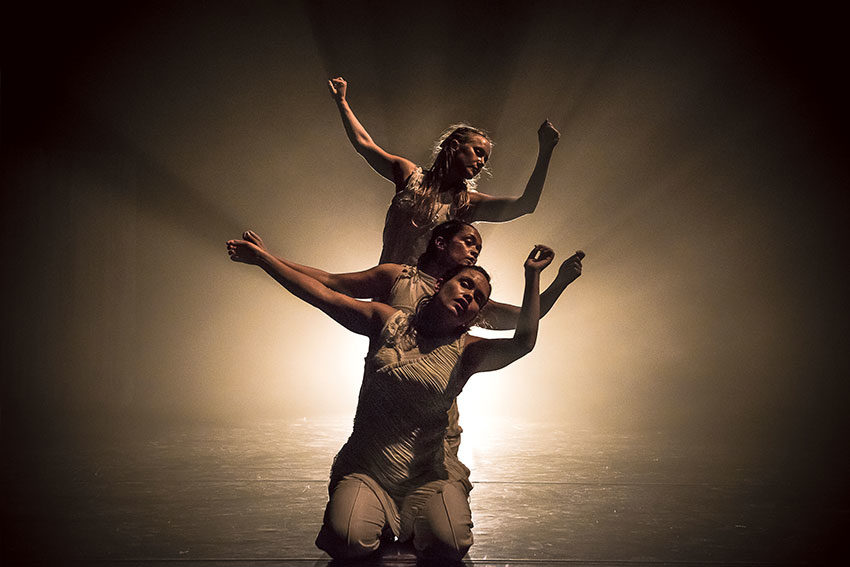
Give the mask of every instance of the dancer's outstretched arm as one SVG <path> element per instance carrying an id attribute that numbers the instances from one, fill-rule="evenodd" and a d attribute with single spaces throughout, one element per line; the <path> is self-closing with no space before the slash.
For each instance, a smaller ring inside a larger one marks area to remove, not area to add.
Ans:
<path id="1" fill-rule="evenodd" d="M 333 319 L 348 329 L 361 335 L 372 336 L 379 332 L 386 320 L 395 310 L 387 305 L 377 302 L 363 302 L 332 290 L 315 279 L 296 270 L 284 263 L 267 251 L 246 240 L 231 240 L 226 243 L 231 260 L 259 266 L 295 296 L 323 311 Z"/>
<path id="2" fill-rule="evenodd" d="M 324 285 L 333 290 L 355 298 L 365 299 L 380 298 L 388 294 L 395 280 L 402 273 L 403 265 L 386 263 L 378 265 L 363 271 L 346 273 L 330 273 L 314 267 L 302 265 L 281 257 L 276 257 L 277 260 L 296 270 L 317 280 Z M 268 251 L 261 237 L 253 231 L 243 232 L 243 240 L 247 241 L 264 250 Z"/>
<path id="3" fill-rule="evenodd" d="M 475 192 L 470 193 L 471 210 L 466 216 L 466 220 L 477 221 L 502 222 L 512 220 L 524 215 L 533 213 L 539 201 L 545 182 L 552 153 L 559 140 L 560 134 L 547 118 L 538 129 L 539 152 L 535 166 L 523 193 L 520 197 L 497 197 Z"/>
<path id="4" fill-rule="evenodd" d="M 536 342 L 540 312 L 539 281 L 540 271 L 550 264 L 554 256 L 554 252 L 546 246 L 536 245 L 525 262 L 525 290 L 514 337 L 509 339 L 487 339 L 471 336 L 467 336 L 467 345 L 461 357 L 461 376 L 463 380 L 475 373 L 500 369 L 520 358 L 532 350 Z"/>
<path id="5" fill-rule="evenodd" d="M 376 144 L 366 130 L 355 116 L 346 99 L 347 83 L 341 76 L 328 81 L 328 88 L 337 105 L 346 133 L 352 145 L 359 154 L 364 157 L 371 167 L 381 175 L 394 183 L 397 187 L 401 187 L 416 167 L 414 163 L 403 157 L 391 154 Z"/>
<path id="6" fill-rule="evenodd" d="M 574 255 L 567 259 L 561 264 L 558 274 L 553 282 L 540 295 L 540 318 L 544 317 L 550 310 L 566 288 L 571 283 L 581 275 L 582 266 L 581 261 L 585 255 L 583 251 L 577 251 Z M 482 318 L 485 323 L 484 327 L 496 330 L 504 330 L 516 328 L 520 312 L 520 307 L 490 300 L 482 311 Z"/>

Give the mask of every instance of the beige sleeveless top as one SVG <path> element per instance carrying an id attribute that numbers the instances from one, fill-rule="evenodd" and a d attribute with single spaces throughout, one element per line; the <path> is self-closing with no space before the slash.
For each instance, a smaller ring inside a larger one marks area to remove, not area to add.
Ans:
<path id="1" fill-rule="evenodd" d="M 460 481 L 470 490 L 469 471 L 459 460 L 445 439 L 449 409 L 462 388 L 458 374 L 458 363 L 464 347 L 465 334 L 449 342 L 433 343 L 420 337 L 414 341 L 402 334 L 402 329 L 408 324 L 410 315 L 399 310 L 388 320 L 367 359 L 351 436 L 336 456 L 331 472 L 331 488 L 346 475 L 361 474 L 373 479 L 400 506 L 405 497 L 423 485 L 440 480 Z"/>
<path id="2" fill-rule="evenodd" d="M 414 312 L 419 301 L 424 297 L 432 295 L 436 292 L 437 284 L 437 278 L 422 271 L 415 265 L 405 265 L 399 275 L 395 280 L 386 297 L 380 298 L 381 301 L 395 308 L 410 313 Z"/>
<path id="3" fill-rule="evenodd" d="M 404 188 L 395 194 L 386 215 L 383 233 L 383 247 L 379 263 L 391 263 L 415 265 L 419 257 L 425 250 L 432 231 L 435 226 L 456 216 L 451 203 L 437 202 L 428 221 L 419 225 L 413 224 L 412 209 L 417 191 L 421 185 L 423 177 L 422 167 L 417 167 L 407 180 Z M 444 198 L 451 198 L 451 195 L 445 195 Z"/>
<path id="4" fill-rule="evenodd" d="M 417 266 L 408 265 L 404 267 L 401 273 L 394 282 L 389 293 L 385 298 L 381 298 L 381 301 L 393 307 L 410 313 L 414 312 L 418 303 L 423 297 L 432 295 L 436 292 L 437 278 L 421 271 Z M 455 399 L 448 411 L 448 424 L 446 430 L 446 439 L 456 457 L 459 447 L 461 434 L 463 430 L 459 424 L 459 408 Z"/>

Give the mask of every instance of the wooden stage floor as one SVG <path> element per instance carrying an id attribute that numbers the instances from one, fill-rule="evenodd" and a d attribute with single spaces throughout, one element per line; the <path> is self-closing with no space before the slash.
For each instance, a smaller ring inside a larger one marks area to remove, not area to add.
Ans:
<path id="1" fill-rule="evenodd" d="M 467 425 L 460 456 L 471 469 L 474 486 L 471 496 L 475 542 L 464 564 L 479 566 L 553 566 L 826 565 L 850 557 L 844 538 L 848 517 L 847 492 L 839 476 L 802 475 L 760 455 L 753 448 L 673 439 L 661 433 L 605 433 L 544 424 L 491 423 L 476 429 Z M 238 425 L 173 425 L 156 430 L 124 429 L 87 436 L 87 440 L 31 446 L 4 458 L 4 564 L 56 564 L 221 566 L 278 565 L 321 567 L 335 564 L 313 545 L 327 497 L 326 476 L 333 456 L 351 427 L 347 419 L 320 420 L 270 421 Z M 417 561 L 408 548 L 395 544 L 366 564 L 413 565 Z"/>

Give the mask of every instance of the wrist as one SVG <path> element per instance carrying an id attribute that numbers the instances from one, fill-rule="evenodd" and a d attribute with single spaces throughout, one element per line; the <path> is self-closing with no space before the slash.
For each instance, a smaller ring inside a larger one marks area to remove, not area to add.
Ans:
<path id="1" fill-rule="evenodd" d="M 264 266 L 269 266 L 272 264 L 272 260 L 275 259 L 273 255 L 263 248 L 259 248 L 255 254 L 256 264 Z"/>

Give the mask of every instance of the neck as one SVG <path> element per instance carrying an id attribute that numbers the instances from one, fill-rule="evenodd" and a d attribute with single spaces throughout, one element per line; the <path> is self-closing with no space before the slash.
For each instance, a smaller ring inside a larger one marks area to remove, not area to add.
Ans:
<path id="1" fill-rule="evenodd" d="M 458 328 L 450 328 L 446 326 L 444 321 L 438 316 L 433 303 L 428 303 L 416 317 L 416 330 L 421 336 L 429 338 L 447 337 L 458 334 Z"/>
<path id="2" fill-rule="evenodd" d="M 440 192 L 449 191 L 455 191 L 463 186 L 463 179 L 449 167 L 435 167 L 430 172 L 432 179 L 440 185 L 436 187 L 436 190 Z"/>
<path id="3" fill-rule="evenodd" d="M 463 178 L 454 175 L 450 173 L 447 173 L 443 180 L 440 189 L 441 191 L 456 192 L 461 190 L 464 186 L 464 182 Z"/>
<path id="4" fill-rule="evenodd" d="M 452 267 L 444 264 L 436 258 L 423 255 L 418 262 L 418 269 L 428 275 L 437 278 L 443 277 Z"/>

